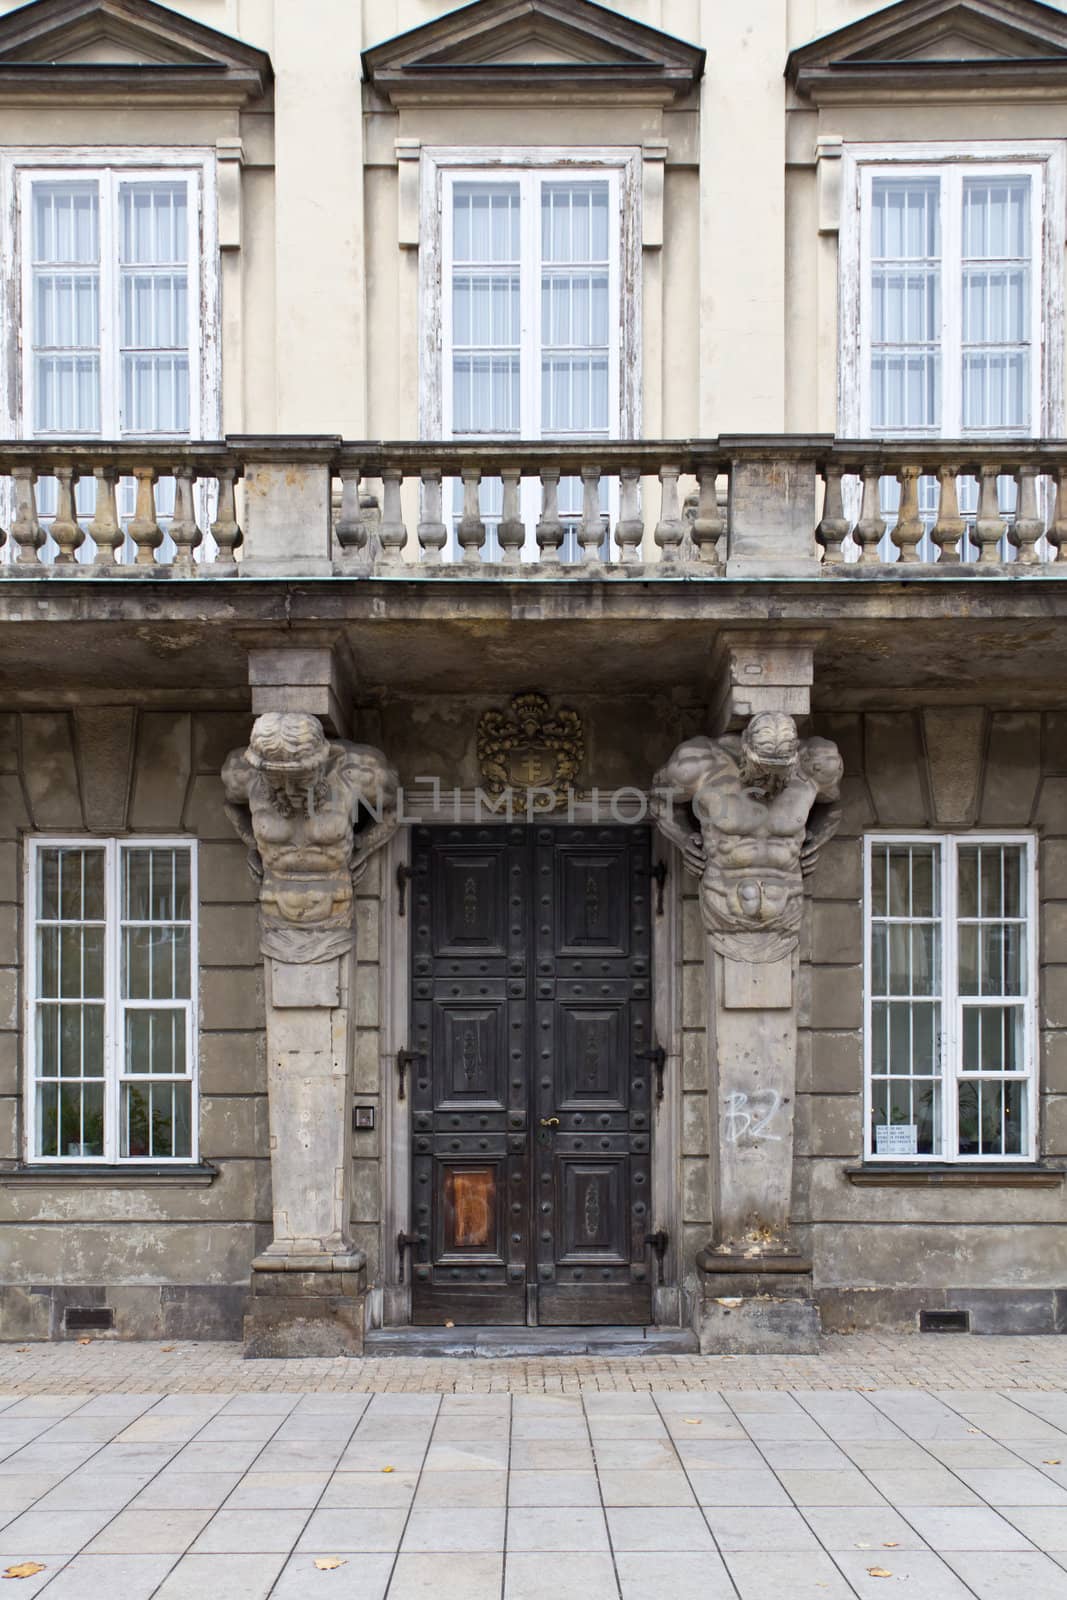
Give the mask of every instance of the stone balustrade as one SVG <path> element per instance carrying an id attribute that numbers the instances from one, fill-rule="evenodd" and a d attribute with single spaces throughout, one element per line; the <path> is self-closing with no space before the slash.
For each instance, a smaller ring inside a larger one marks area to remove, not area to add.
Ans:
<path id="1" fill-rule="evenodd" d="M 1057 442 L 930 443 L 835 440 L 827 436 L 721 437 L 708 440 L 540 443 L 349 443 L 333 437 L 231 437 L 219 443 L 96 444 L 82 441 L 0 443 L 0 578 L 353 576 L 395 578 L 863 579 L 914 566 L 946 576 L 965 565 L 1021 576 L 1021 569 L 1053 568 L 1067 527 L 1067 445 Z"/>

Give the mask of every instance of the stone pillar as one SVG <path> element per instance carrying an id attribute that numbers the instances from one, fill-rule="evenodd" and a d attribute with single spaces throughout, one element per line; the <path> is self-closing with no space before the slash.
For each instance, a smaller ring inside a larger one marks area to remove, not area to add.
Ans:
<path id="1" fill-rule="evenodd" d="M 331 496 L 334 463 L 341 439 L 333 437 L 296 437 L 290 441 L 230 435 L 227 442 L 243 460 L 243 558 L 238 569 L 242 578 L 328 576 L 333 573 Z"/>
<path id="2" fill-rule="evenodd" d="M 798 934 L 803 911 L 803 882 L 837 825 L 841 759 L 834 744 L 822 739 L 799 740 L 791 714 L 761 708 L 738 734 L 688 740 L 654 779 L 653 806 L 659 828 L 682 851 L 685 868 L 700 880 L 700 909 L 707 939 L 710 1103 L 717 1117 L 713 1238 L 696 1259 L 703 1278 L 699 1330 L 703 1351 L 800 1351 L 814 1348 L 819 1326 L 811 1288 L 811 1264 L 798 1257 L 791 1232 L 797 1031 L 796 1012 Z"/>
<path id="3" fill-rule="evenodd" d="M 273 1240 L 252 1265 L 252 1298 L 245 1324 L 245 1355 L 256 1357 L 358 1354 L 362 1348 L 366 1259 L 351 1243 L 353 1020 L 356 960 L 353 888 L 370 856 L 395 830 L 395 775 L 376 749 L 327 738 L 317 716 L 289 710 L 259 715 L 247 749 L 231 752 L 222 770 L 229 816 L 250 848 L 250 867 L 261 885 L 261 949 L 265 963 Z"/>

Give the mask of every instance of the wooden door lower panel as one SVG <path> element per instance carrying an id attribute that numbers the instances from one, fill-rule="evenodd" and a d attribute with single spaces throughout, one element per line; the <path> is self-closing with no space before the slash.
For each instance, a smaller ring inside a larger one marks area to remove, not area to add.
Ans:
<path id="1" fill-rule="evenodd" d="M 498 1284 L 484 1286 L 458 1285 L 452 1290 L 447 1284 L 434 1286 L 429 1295 L 423 1285 L 416 1283 L 413 1292 L 412 1321 L 414 1325 L 439 1327 L 450 1321 L 457 1327 L 500 1326 L 524 1326 L 527 1320 L 525 1284 Z"/>
<path id="2" fill-rule="evenodd" d="M 537 1294 L 538 1321 L 539 1325 L 578 1326 L 645 1326 L 651 1323 L 651 1293 L 648 1284 L 552 1284 L 539 1286 Z"/>

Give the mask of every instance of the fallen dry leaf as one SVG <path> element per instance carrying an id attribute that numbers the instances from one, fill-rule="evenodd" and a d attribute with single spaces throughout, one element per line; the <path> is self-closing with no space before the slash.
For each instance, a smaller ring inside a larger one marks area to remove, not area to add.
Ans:
<path id="1" fill-rule="evenodd" d="M 1042 1464 L 1053 1465 L 1062 1465 L 1061 1458 L 1050 1458 L 1044 1460 Z"/>
<path id="2" fill-rule="evenodd" d="M 386 1465 L 380 1470 L 384 1473 L 391 1473 L 394 1471 L 394 1467 L 391 1465 Z"/>
<path id="3" fill-rule="evenodd" d="M 176 1347 L 172 1346 L 165 1346 L 161 1348 L 161 1353 L 172 1353 Z"/>
<path id="4" fill-rule="evenodd" d="M 693 1417 L 682 1418 L 683 1424 L 700 1425 L 702 1419 Z"/>
<path id="5" fill-rule="evenodd" d="M 7 1567 L 2 1576 L 6 1579 L 19 1579 L 33 1576 L 46 1569 L 45 1564 L 28 1561 Z"/>
<path id="6" fill-rule="evenodd" d="M 85 1337 L 78 1340 L 77 1342 L 79 1345 L 86 1346 L 91 1345 L 92 1339 L 88 1337 Z"/>
<path id="7" fill-rule="evenodd" d="M 867 1569 L 868 1575 L 878 1578 L 888 1578 L 892 1577 L 892 1572 L 882 1567 L 874 1566 Z"/>
<path id="8" fill-rule="evenodd" d="M 29 1347 L 16 1347 L 16 1353 L 29 1353 Z"/>
<path id="9" fill-rule="evenodd" d="M 454 1321 L 450 1320 L 446 1320 L 443 1325 L 446 1328 L 450 1329 L 455 1327 Z"/>
<path id="10" fill-rule="evenodd" d="M 966 1431 L 970 1434 L 980 1434 L 982 1430 L 976 1427 L 969 1427 Z"/>
<path id="11" fill-rule="evenodd" d="M 883 1541 L 883 1548 L 895 1548 L 899 1547 L 899 1541 Z"/>
<path id="12" fill-rule="evenodd" d="M 338 1557 L 324 1557 L 314 1559 L 314 1565 L 318 1570 L 325 1571 L 334 1570 L 348 1563 L 346 1560 Z"/>

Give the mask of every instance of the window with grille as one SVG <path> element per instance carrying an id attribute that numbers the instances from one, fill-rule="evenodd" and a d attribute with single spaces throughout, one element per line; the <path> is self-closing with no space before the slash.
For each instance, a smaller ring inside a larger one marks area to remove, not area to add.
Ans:
<path id="1" fill-rule="evenodd" d="M 950 164 L 899 171 L 867 167 L 863 173 L 864 253 L 861 322 L 865 375 L 863 433 L 944 437 L 1025 436 L 1040 431 L 1041 190 L 1038 171 L 1019 167 L 990 168 Z"/>
<path id="2" fill-rule="evenodd" d="M 30 840 L 27 864 L 27 1060 L 30 1083 L 27 1123 L 28 1157 L 35 1161 L 188 1161 L 196 1158 L 196 857 L 193 843 L 161 840 L 66 841 Z"/>
<path id="3" fill-rule="evenodd" d="M 19 289 L 18 359 L 10 357 L 20 382 L 11 386 L 10 428 L 22 437 L 155 441 L 219 436 L 218 276 L 212 157 L 196 152 L 157 152 L 157 167 L 118 153 L 84 150 L 67 153 L 63 167 L 27 151 L 0 162 L 14 220 L 9 270 Z M 42 477 L 37 486 L 38 511 L 46 532 L 57 507 L 56 480 Z M 95 508 L 95 483 L 90 473 L 77 483 L 76 512 L 86 530 Z M 118 511 L 123 524 L 135 513 L 134 479 L 121 478 L 118 485 Z M 173 507 L 174 479 L 160 478 L 156 504 L 165 530 Z M 207 489 L 198 489 L 200 525 L 211 520 Z M 90 536 L 77 551 L 78 562 L 92 562 L 97 552 Z M 118 559 L 131 561 L 135 553 L 128 540 Z M 166 537 L 161 556 L 172 553 Z"/>
<path id="4" fill-rule="evenodd" d="M 568 441 L 618 438 L 620 421 L 620 184 L 617 170 L 535 169 L 455 170 L 444 173 L 442 246 L 443 430 L 445 437 Z M 567 477 L 560 483 L 559 506 L 568 534 L 563 559 L 574 559 L 574 528 L 582 509 L 581 480 Z M 488 526 L 488 556 L 498 557 L 493 533 L 503 511 L 500 480 L 488 480 L 481 487 L 481 513 Z M 532 533 L 538 514 L 538 485 L 524 481 L 521 508 L 531 556 L 538 554 Z M 600 484 L 607 555 L 611 487 L 606 479 Z M 454 526 L 462 510 L 462 486 L 451 488 Z"/>
<path id="5" fill-rule="evenodd" d="M 107 169 L 81 173 L 24 173 L 22 183 L 25 413 L 33 436 L 185 437 L 200 429 L 192 400 L 200 387 L 198 185 L 190 174 Z"/>
<path id="6" fill-rule="evenodd" d="M 1035 1156 L 1036 1092 L 1035 1022 L 1036 918 L 1033 841 L 1030 837 L 921 836 L 867 838 L 865 892 L 867 919 L 865 1018 L 867 1078 L 866 1156 L 873 1159 L 1024 1160 Z"/>

